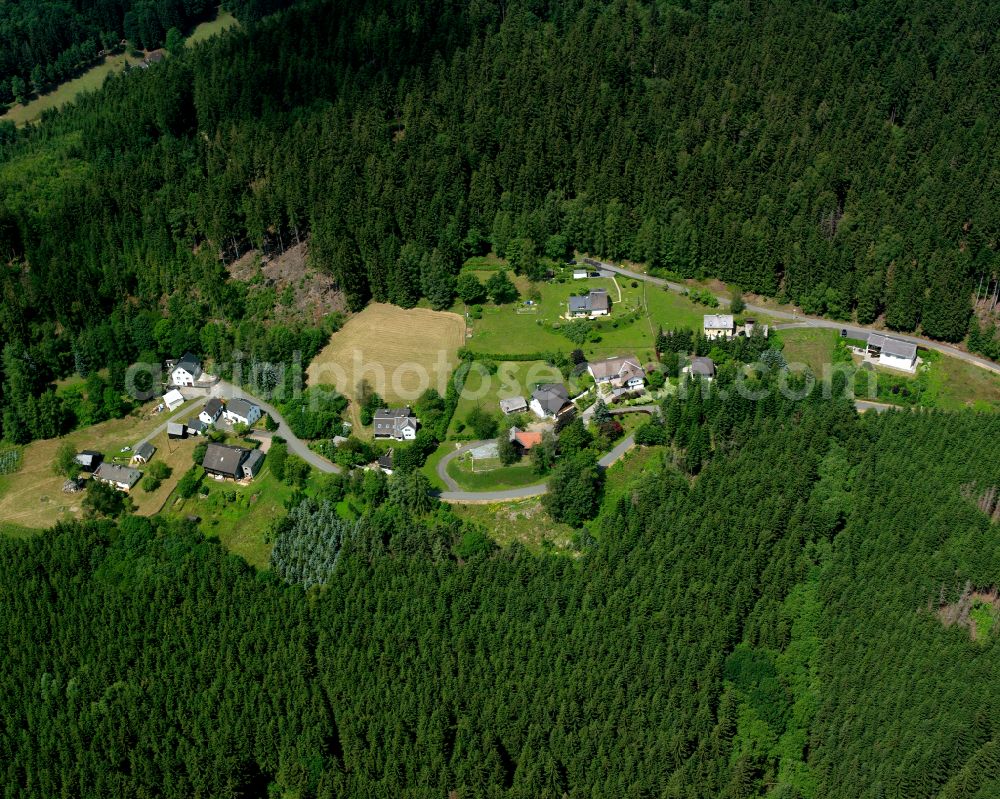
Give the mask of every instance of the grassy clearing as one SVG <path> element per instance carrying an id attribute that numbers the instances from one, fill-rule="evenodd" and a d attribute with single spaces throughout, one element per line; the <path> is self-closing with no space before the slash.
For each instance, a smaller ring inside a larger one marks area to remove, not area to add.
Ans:
<path id="1" fill-rule="evenodd" d="M 807 365 L 814 374 L 818 376 L 822 375 L 824 366 L 831 363 L 833 350 L 838 335 L 836 331 L 828 329 L 794 329 L 780 332 L 780 339 L 784 345 L 783 351 L 786 361 L 790 364 L 803 363 Z"/>
<path id="2" fill-rule="evenodd" d="M 19 104 L 13 106 L 5 113 L 0 116 L 0 121 L 12 121 L 19 127 L 38 121 L 45 111 L 61 107 L 72 101 L 82 94 L 99 90 L 108 76 L 122 71 L 126 63 L 134 67 L 142 63 L 142 58 L 137 58 L 127 52 L 109 56 L 79 76 L 61 84 L 45 94 L 37 97 L 23 105 Z M 193 44 L 203 41 L 231 27 L 238 25 L 238 21 L 229 12 L 220 10 L 215 19 L 198 24 L 186 41 Z"/>
<path id="3" fill-rule="evenodd" d="M 13 106 L 0 117 L 0 121 L 10 121 L 20 126 L 38 121 L 45 111 L 63 106 L 85 92 L 97 91 L 102 87 L 105 80 L 110 74 L 121 72 L 126 63 L 133 66 L 141 63 L 142 59 L 136 58 L 126 53 L 109 56 L 78 77 L 61 84 L 49 92 L 34 99 L 23 105 L 19 104 Z"/>
<path id="4" fill-rule="evenodd" d="M 158 449 L 151 462 L 160 461 L 166 463 L 172 470 L 171 476 L 162 482 L 159 488 L 152 492 L 145 492 L 139 484 L 130 493 L 139 515 L 150 516 L 160 511 L 182 475 L 193 465 L 193 451 L 199 439 L 191 438 L 180 440 L 170 440 L 164 431 L 149 442 Z"/>
<path id="5" fill-rule="evenodd" d="M 530 498 L 514 502 L 478 505 L 451 505 L 451 511 L 461 518 L 482 525 L 493 539 L 503 547 L 517 542 L 534 552 L 546 551 L 551 549 L 568 550 L 574 531 L 567 525 L 556 523 L 547 514 L 538 498 Z"/>
<path id="6" fill-rule="evenodd" d="M 451 442 L 445 442 L 440 445 L 437 450 L 430 455 L 420 470 L 429 480 L 432 487 L 441 491 L 447 490 L 447 488 L 437 473 L 437 465 L 448 453 L 453 451 L 456 445 Z"/>
<path id="7" fill-rule="evenodd" d="M 928 371 L 928 393 L 933 399 L 934 407 L 949 410 L 968 408 L 983 411 L 1000 411 L 1000 375 L 957 359 L 942 355 L 933 360 Z M 921 358 L 926 354 L 921 352 Z"/>
<path id="8" fill-rule="evenodd" d="M 364 379 L 390 404 L 413 403 L 427 387 L 434 387 L 444 396 L 449 376 L 458 362 L 457 351 L 465 341 L 465 321 L 460 315 L 419 308 L 405 309 L 386 304 L 372 304 L 349 319 L 342 329 L 332 335 L 330 343 L 313 359 L 308 369 L 309 385 L 331 384 L 352 401 L 350 411 L 355 430 L 361 432 L 356 399 L 359 383 Z"/>
<path id="9" fill-rule="evenodd" d="M 665 450 L 661 447 L 636 447 L 628 452 L 618 461 L 605 471 L 605 499 L 612 502 L 624 492 L 631 489 L 636 482 L 646 477 L 659 467 Z M 648 421 L 648 416 L 640 414 L 633 414 L 643 421 Z"/>
<path id="10" fill-rule="evenodd" d="M 186 41 L 189 44 L 195 44 L 204 41 L 221 32 L 232 27 L 240 25 L 231 13 L 220 8 L 215 18 L 209 21 L 203 22 L 196 26 Z"/>
<path id="11" fill-rule="evenodd" d="M 82 493 L 66 494 L 61 491 L 65 479 L 54 474 L 51 465 L 62 441 L 70 441 L 77 450 L 90 449 L 102 452 L 108 461 L 117 456 L 127 460 L 128 454 L 118 452 L 123 446 L 132 445 L 169 418 L 179 413 L 183 418 L 203 401 L 197 400 L 187 404 L 169 416 L 153 415 L 151 411 L 157 403 L 151 402 L 122 419 L 111 420 L 73 432 L 61 439 L 48 439 L 33 442 L 24 448 L 21 469 L 16 473 L 0 476 L 0 521 L 28 528 L 47 528 L 61 520 L 79 517 Z M 131 494 L 141 509 L 151 507 L 157 500 L 159 492 L 148 495 L 137 486 Z M 166 447 L 155 441 L 158 451 L 154 458 L 163 456 Z M 180 475 L 173 475 L 168 482 L 175 480 Z"/>
<path id="12" fill-rule="evenodd" d="M 0 536 L 4 536 L 12 538 L 27 538 L 37 534 L 42 531 L 36 528 L 24 527 L 18 525 L 4 522 L 0 522 Z"/>
<path id="13" fill-rule="evenodd" d="M 163 512 L 178 517 L 196 516 L 201 519 L 199 527 L 207 536 L 217 536 L 225 547 L 258 568 L 267 568 L 272 545 L 266 539 L 271 522 L 285 514 L 284 503 L 294 490 L 273 477 L 265 460 L 264 469 L 250 485 L 244 486 L 228 481 L 220 482 L 206 476 L 204 483 L 210 492 L 205 496 L 198 495 L 186 500 L 173 497 Z"/>
<path id="14" fill-rule="evenodd" d="M 601 340 L 586 343 L 582 348 L 589 357 L 605 357 L 626 351 L 651 360 L 657 326 L 700 328 L 704 309 L 681 296 L 639 281 L 624 278 L 572 280 L 569 268 L 558 271 L 555 282 L 529 284 L 521 278 L 514 280 L 524 297 L 536 289 L 539 296 L 537 305 L 529 307 L 519 304 L 500 307 L 484 306 L 482 319 L 470 320 L 472 334 L 467 347 L 476 352 L 503 354 L 554 351 L 569 352 L 577 346 L 554 327 L 563 324 L 569 296 L 598 288 L 605 288 L 612 299 L 612 314 L 606 319 L 591 321 Z M 637 310 L 639 317 L 627 321 L 623 318 Z M 472 270 L 482 279 L 489 275 L 485 272 Z"/>
<path id="15" fill-rule="evenodd" d="M 970 611 L 970 618 L 975 628 L 974 639 L 980 641 L 986 641 L 991 633 L 993 629 L 996 619 L 996 611 L 990 603 L 982 601 L 976 601 Z"/>
<path id="16" fill-rule="evenodd" d="M 538 477 L 529 460 L 510 466 L 501 466 L 485 471 L 471 471 L 471 460 L 466 454 L 455 459 L 448 464 L 447 471 L 463 490 L 472 491 L 502 490 L 532 485 L 544 482 L 544 478 Z"/>
<path id="17" fill-rule="evenodd" d="M 559 370 L 542 361 L 527 361 L 523 362 L 499 362 L 496 374 L 490 375 L 484 370 L 476 368 L 470 369 L 448 433 L 453 434 L 459 424 L 464 422 L 469 413 L 477 407 L 495 416 L 500 416 L 499 400 L 519 396 L 529 400 L 535 385 L 547 382 L 563 382 L 563 378 Z"/>

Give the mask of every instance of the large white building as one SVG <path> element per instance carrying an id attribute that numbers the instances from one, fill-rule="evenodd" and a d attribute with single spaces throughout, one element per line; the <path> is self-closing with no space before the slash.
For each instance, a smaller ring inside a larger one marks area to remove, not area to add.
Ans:
<path id="1" fill-rule="evenodd" d="M 734 316 L 730 314 L 716 314 L 712 315 L 704 315 L 703 320 L 703 332 L 706 338 L 710 339 L 725 338 L 732 338 L 735 334 L 735 329 Z"/>
<path id="2" fill-rule="evenodd" d="M 171 367 L 170 378 L 170 384 L 176 386 L 193 386 L 202 374 L 201 362 L 191 353 L 186 353 Z"/>
<path id="3" fill-rule="evenodd" d="M 262 412 L 260 407 L 242 398 L 237 398 L 228 402 L 222 415 L 229 422 L 233 424 L 253 425 L 257 420 L 261 418 Z"/>
<path id="4" fill-rule="evenodd" d="M 867 347 L 867 355 L 868 359 L 883 366 L 910 372 L 916 371 L 917 351 L 917 344 L 876 333 L 872 333 L 868 338 Z"/>

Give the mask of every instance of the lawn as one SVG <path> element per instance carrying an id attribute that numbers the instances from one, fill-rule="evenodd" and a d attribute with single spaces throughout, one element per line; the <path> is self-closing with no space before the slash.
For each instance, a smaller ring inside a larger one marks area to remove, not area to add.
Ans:
<path id="1" fill-rule="evenodd" d="M 227 29 L 238 25 L 239 23 L 231 13 L 220 8 L 214 20 L 200 23 L 185 41 L 189 44 L 195 44 L 204 41 L 213 36 Z"/>
<path id="2" fill-rule="evenodd" d="M 535 385 L 547 382 L 564 382 L 560 371 L 542 361 L 526 361 L 522 362 L 502 362 L 498 364 L 496 374 L 490 375 L 483 369 L 474 367 L 469 372 L 448 432 L 453 435 L 458 424 L 463 423 L 470 412 L 478 407 L 495 416 L 500 416 L 499 400 L 519 396 L 523 396 L 528 402 Z"/>
<path id="3" fill-rule="evenodd" d="M 490 536 L 503 547 L 517 542 L 535 553 L 554 547 L 563 551 L 569 548 L 573 535 L 573 529 L 567 525 L 554 522 L 545 511 L 539 498 L 529 498 L 513 502 L 475 505 L 450 505 L 453 513 L 462 519 L 482 525 Z"/>
<path id="4" fill-rule="evenodd" d="M 931 362 L 928 377 L 928 393 L 932 398 L 934 407 L 946 410 L 955 410 L 963 408 L 970 408 L 983 411 L 1000 411 L 1000 375 L 958 359 L 942 355 L 936 355 Z M 920 351 L 920 357 L 925 357 L 927 353 Z"/>
<path id="5" fill-rule="evenodd" d="M 181 440 L 170 440 L 164 431 L 149 442 L 157 448 L 151 463 L 158 461 L 166 463 L 172 470 L 171 476 L 162 482 L 159 488 L 152 492 L 147 492 L 138 484 L 130 493 L 139 515 L 150 516 L 161 510 L 180 478 L 193 464 L 193 451 L 200 438 L 194 437 Z M 145 467 L 139 467 L 141 471 Z"/>
<path id="6" fill-rule="evenodd" d="M 438 476 L 436 471 L 437 465 L 448 453 L 453 451 L 456 445 L 451 442 L 445 442 L 440 445 L 428 458 L 420 470 L 429 480 L 433 488 L 442 491 L 447 490 L 447 488 Z"/>
<path id="7" fill-rule="evenodd" d="M 465 341 L 465 321 L 460 315 L 421 308 L 403 309 L 389 304 L 372 304 L 354 316 L 338 331 L 333 334 L 329 344 L 313 359 L 308 368 L 309 385 L 330 384 L 351 400 L 350 412 L 355 431 L 361 430 L 356 399 L 359 384 L 365 379 L 389 404 L 413 403 L 429 386 L 445 395 L 449 378 L 458 361 L 457 351 Z"/>
<path id="8" fill-rule="evenodd" d="M 503 466 L 496 462 L 496 468 L 492 468 L 487 471 L 471 471 L 471 460 L 466 454 L 453 460 L 448 464 L 447 471 L 463 490 L 473 491 L 503 490 L 544 483 L 544 478 L 536 475 L 530 460 L 526 460 L 511 466 Z"/>
<path id="9" fill-rule="evenodd" d="M 500 307 L 484 305 L 482 318 L 470 320 L 472 335 L 467 346 L 471 351 L 498 355 L 556 351 L 569 352 L 578 346 L 557 330 L 567 322 L 563 319 L 569 296 L 598 288 L 606 289 L 613 302 L 609 318 L 590 321 L 600 339 L 588 342 L 582 348 L 588 357 L 602 357 L 632 352 L 644 360 L 652 360 L 657 328 L 686 327 L 700 329 L 705 309 L 679 295 L 645 283 L 624 278 L 591 278 L 584 280 L 566 279 L 571 269 L 564 269 L 558 273 L 555 281 L 528 285 L 520 278 L 517 282 L 523 298 L 534 288 L 540 296 L 537 305 L 529 306 L 519 303 Z M 474 271 L 482 279 L 486 273 Z"/>
<path id="10" fill-rule="evenodd" d="M 163 512 L 178 517 L 195 516 L 200 518 L 199 528 L 208 536 L 216 536 L 228 550 L 242 557 L 257 568 L 267 568 L 272 544 L 266 539 L 271 523 L 285 514 L 284 502 L 293 492 L 293 488 L 275 479 L 268 468 L 266 458 L 262 471 L 250 485 L 244 486 L 228 481 L 221 482 L 207 476 L 204 481 L 209 490 L 207 496 L 196 495 L 186 501 L 174 496 Z"/>
<path id="11" fill-rule="evenodd" d="M 783 352 L 786 361 L 790 364 L 806 364 L 815 376 L 823 376 L 823 366 L 832 363 L 832 354 L 838 334 L 835 330 L 827 329 L 792 329 L 779 332 L 780 338 L 784 345 Z"/>
<path id="12" fill-rule="evenodd" d="M 79 516 L 82 493 L 64 494 L 61 489 L 65 479 L 52 472 L 51 465 L 63 440 L 70 441 L 77 450 L 90 449 L 102 452 L 108 461 L 115 457 L 122 457 L 126 463 L 128 455 L 118 452 L 123 446 L 132 445 L 160 424 L 177 414 L 184 418 L 202 401 L 196 399 L 168 416 L 151 414 L 158 401 L 151 402 L 122 419 L 111 420 L 72 432 L 62 439 L 49 439 L 32 442 L 24 448 L 21 468 L 13 474 L 0 476 L 0 521 L 28 528 L 47 528 L 61 520 Z M 145 509 L 156 503 L 159 492 L 147 496 L 138 485 L 133 491 L 133 496 L 140 508 Z M 154 457 L 163 457 L 163 449 L 157 440 L 158 451 Z"/>

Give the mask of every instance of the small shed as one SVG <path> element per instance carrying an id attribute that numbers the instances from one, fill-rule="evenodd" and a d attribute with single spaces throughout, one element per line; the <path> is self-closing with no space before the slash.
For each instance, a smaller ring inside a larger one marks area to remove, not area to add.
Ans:
<path id="1" fill-rule="evenodd" d="M 169 411 L 172 411 L 184 404 L 185 398 L 178 389 L 172 389 L 162 396 L 163 401 Z"/>
<path id="2" fill-rule="evenodd" d="M 171 422 L 167 424 L 167 434 L 169 439 L 185 439 L 187 436 L 187 426 L 183 423 L 177 423 Z"/>
<path id="3" fill-rule="evenodd" d="M 133 463 L 142 464 L 148 463 L 153 456 L 156 450 L 154 446 L 147 441 L 136 446 L 133 452 L 131 460 Z"/>
<path id="4" fill-rule="evenodd" d="M 99 467 L 103 460 L 103 456 L 100 452 L 89 450 L 85 450 L 76 454 L 74 459 L 76 463 L 80 465 L 82 471 L 87 472 L 93 472 Z"/>

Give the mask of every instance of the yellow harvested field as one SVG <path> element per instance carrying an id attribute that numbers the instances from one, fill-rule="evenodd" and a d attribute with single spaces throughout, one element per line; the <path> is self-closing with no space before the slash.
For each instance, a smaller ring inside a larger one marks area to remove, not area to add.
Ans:
<path id="1" fill-rule="evenodd" d="M 332 335 L 330 342 L 311 362 L 307 372 L 309 385 L 332 385 L 352 401 L 351 414 L 358 429 L 357 405 L 354 401 L 360 384 L 365 381 L 389 403 L 412 403 L 430 386 L 444 395 L 449 377 L 458 362 L 457 351 L 465 342 L 465 321 L 459 314 L 419 308 L 403 309 L 389 304 L 372 304 L 349 319 L 342 329 Z"/>

